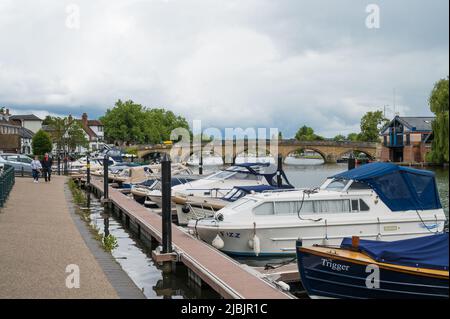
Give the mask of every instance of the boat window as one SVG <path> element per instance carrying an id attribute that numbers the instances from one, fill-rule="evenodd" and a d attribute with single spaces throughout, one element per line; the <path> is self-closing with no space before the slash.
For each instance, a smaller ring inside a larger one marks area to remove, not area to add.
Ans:
<path id="1" fill-rule="evenodd" d="M 364 200 L 360 199 L 359 198 L 360 210 L 361 211 L 369 211 L 370 209 L 369 207 Z"/>
<path id="2" fill-rule="evenodd" d="M 230 179 L 247 180 L 259 180 L 259 176 L 257 175 L 247 173 L 239 172 L 231 176 L 230 175 Z"/>
<path id="3" fill-rule="evenodd" d="M 296 212 L 297 202 L 289 201 L 285 201 L 283 202 L 275 202 L 275 214 L 280 215 L 289 215 L 294 214 L 295 210 Z"/>
<path id="4" fill-rule="evenodd" d="M 371 189 L 369 185 L 368 184 L 356 181 L 353 181 L 353 182 L 349 188 L 349 190 L 360 190 Z"/>
<path id="5" fill-rule="evenodd" d="M 317 213 L 335 213 L 350 212 L 350 201 L 348 200 L 316 200 L 318 201 L 313 201 L 314 208 L 314 212 Z"/>
<path id="6" fill-rule="evenodd" d="M 244 196 L 245 196 L 245 192 L 239 189 L 235 189 L 237 188 L 233 189 L 224 196 L 224 199 L 234 201 L 232 200 L 236 200 Z"/>
<path id="7" fill-rule="evenodd" d="M 327 190 L 331 190 L 338 191 L 343 190 L 346 185 L 347 185 L 348 181 L 346 180 L 333 180 L 326 188 Z"/>
<path id="8" fill-rule="evenodd" d="M 353 212 L 358 212 L 359 210 L 359 200 L 357 199 L 353 199 L 355 200 L 351 200 L 351 207 Z"/>
<path id="9" fill-rule="evenodd" d="M 253 209 L 254 214 L 257 215 L 273 215 L 274 213 L 274 203 L 272 202 L 267 202 L 260 205 Z"/>
<path id="10" fill-rule="evenodd" d="M 235 204 L 231 206 L 231 204 L 229 207 L 235 210 L 242 211 L 252 207 L 256 202 L 255 200 L 242 198 L 234 203 Z"/>
<path id="11" fill-rule="evenodd" d="M 226 179 L 235 174 L 235 172 L 224 171 L 220 171 L 215 174 L 209 176 L 204 179 L 210 180 L 219 179 Z"/>

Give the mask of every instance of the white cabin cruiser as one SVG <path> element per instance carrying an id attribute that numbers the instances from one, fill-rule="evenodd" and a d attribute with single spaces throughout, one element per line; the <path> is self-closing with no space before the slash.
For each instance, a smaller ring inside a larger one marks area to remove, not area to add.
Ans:
<path id="1" fill-rule="evenodd" d="M 245 163 L 238 164 L 217 172 L 202 179 L 188 183 L 172 187 L 172 201 L 175 202 L 177 209 L 178 223 L 186 226 L 189 220 L 199 218 L 189 208 L 187 203 L 193 196 L 197 199 L 201 197 L 210 198 L 219 198 L 223 197 L 236 186 L 251 186 L 264 185 L 277 186 L 277 177 L 279 176 L 283 185 L 292 188 L 292 186 L 288 181 L 286 176 L 283 171 L 278 172 L 276 167 L 268 163 Z"/>
<path id="2" fill-rule="evenodd" d="M 387 163 L 372 163 L 330 177 L 320 188 L 309 190 L 290 190 L 249 195 L 227 206 L 216 213 L 214 217 L 189 222 L 190 232 L 223 251 L 233 255 L 256 256 L 288 255 L 295 254 L 296 240 L 301 239 L 304 246 L 321 245 L 339 245 L 344 237 L 357 236 L 364 239 L 391 241 L 429 235 L 443 231 L 446 220 L 440 201 L 433 172 L 401 167 Z"/>

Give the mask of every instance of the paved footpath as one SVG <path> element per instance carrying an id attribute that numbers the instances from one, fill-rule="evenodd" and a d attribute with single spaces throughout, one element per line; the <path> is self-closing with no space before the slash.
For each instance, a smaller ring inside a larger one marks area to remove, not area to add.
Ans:
<path id="1" fill-rule="evenodd" d="M 119 298 L 118 294 L 82 237 L 72 216 L 65 197 L 65 185 L 66 178 L 59 176 L 53 176 L 51 184 L 41 181 L 36 185 L 31 178 L 16 178 L 16 182 L 4 208 L 0 209 L 0 298 Z M 80 273 L 80 288 L 70 289 L 66 287 L 66 267 L 69 263 L 79 265 Z"/>

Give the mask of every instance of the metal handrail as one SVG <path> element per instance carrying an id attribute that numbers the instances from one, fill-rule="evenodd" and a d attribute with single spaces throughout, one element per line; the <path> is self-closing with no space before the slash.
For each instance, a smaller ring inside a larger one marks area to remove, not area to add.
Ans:
<path id="1" fill-rule="evenodd" d="M 14 167 L 7 165 L 5 165 L 0 171 L 0 207 L 3 207 L 6 201 L 15 182 L 15 172 Z"/>

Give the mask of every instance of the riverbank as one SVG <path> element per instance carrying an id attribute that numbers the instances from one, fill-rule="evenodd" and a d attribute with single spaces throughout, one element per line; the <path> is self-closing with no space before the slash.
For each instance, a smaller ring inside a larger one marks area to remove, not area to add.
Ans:
<path id="1" fill-rule="evenodd" d="M 85 298 L 89 299 L 102 298 L 119 298 L 120 296 L 96 258 L 87 245 L 84 238 L 87 234 L 81 234 L 78 228 L 66 201 L 65 186 L 66 178 L 61 176 L 54 176 L 51 183 L 42 182 L 36 185 L 30 178 L 17 178 L 16 183 L 6 204 L 0 213 L 0 298 Z M 79 269 L 79 288 L 76 288 L 76 269 Z"/>

